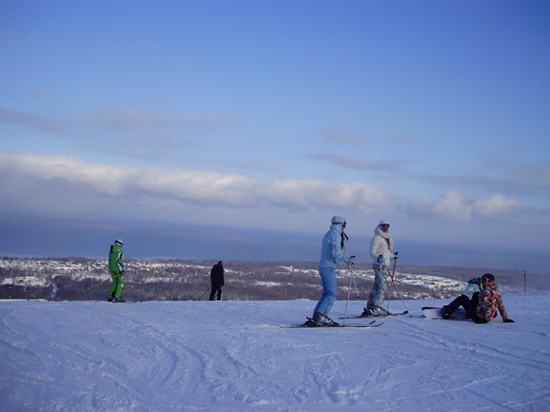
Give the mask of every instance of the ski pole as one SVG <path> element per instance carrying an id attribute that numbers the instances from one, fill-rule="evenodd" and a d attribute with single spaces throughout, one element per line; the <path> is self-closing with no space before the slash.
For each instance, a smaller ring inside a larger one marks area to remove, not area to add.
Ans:
<path id="1" fill-rule="evenodd" d="M 395 284 L 395 287 L 406 310 L 405 314 L 406 313 L 410 312 L 409 311 L 404 299 L 403 298 L 401 293 L 398 287 L 397 288 L 397 284 Z"/>
<path id="2" fill-rule="evenodd" d="M 204 295 L 210 290 L 211 286 L 211 284 L 206 290 L 200 297 L 199 300 L 201 300 Z"/>
<path id="3" fill-rule="evenodd" d="M 355 256 L 349 257 L 345 244 L 343 247 L 346 255 L 347 260 L 350 273 L 350 275 L 348 287 L 348 292 L 345 310 L 343 324 L 345 324 L 350 297 L 351 291 L 352 279 L 354 282 L 354 268 Z"/>
<path id="4" fill-rule="evenodd" d="M 101 286 L 109 280 L 110 279 L 107 279 L 97 284 L 85 289 L 86 292 L 97 287 L 100 287 Z"/>
<path id="5" fill-rule="evenodd" d="M 95 293 L 99 291 L 104 284 L 110 280 L 108 279 L 106 279 L 106 280 L 95 285 L 89 288 L 85 289 L 86 293 L 88 298 L 91 298 Z M 88 291 L 94 289 L 92 293 L 88 294 Z"/>
<path id="6" fill-rule="evenodd" d="M 356 292 L 356 300 L 359 300 L 360 299 L 359 292 L 359 288 L 357 286 L 356 282 L 356 278 L 354 275 L 353 282 L 354 288 Z"/>
<path id="7" fill-rule="evenodd" d="M 390 291 L 388 299 L 387 310 L 388 313 L 389 311 L 389 306 L 391 299 L 393 291 L 394 279 L 395 275 L 396 265 L 397 259 L 394 259 L 393 272 L 390 276 L 391 281 L 390 284 Z M 389 270 L 388 273 L 389 275 Z"/>
<path id="8" fill-rule="evenodd" d="M 114 279 L 117 277 L 121 276 L 120 274 L 115 276 L 110 279 L 107 279 L 97 284 L 85 289 L 86 293 L 88 298 L 91 298 L 95 293 L 99 291 L 104 284 L 110 280 Z M 90 294 L 87 292 L 93 289 L 96 289 Z"/>
<path id="9" fill-rule="evenodd" d="M 390 293 L 394 285 L 396 287 L 395 288 L 406 310 L 405 314 L 409 312 L 408 308 L 400 291 L 395 280 L 395 275 L 396 263 L 397 259 L 395 259 L 394 262 L 393 273 L 391 276 L 391 286 Z M 389 312 L 389 302 L 391 299 L 391 294 L 390 294 L 390 298 L 388 300 L 388 307 L 387 311 Z M 397 252 L 394 254 L 397 255 Z"/>
<path id="10" fill-rule="evenodd" d="M 102 282 L 93 292 L 89 294 L 87 292 L 87 297 L 90 298 L 97 292 L 100 290 L 102 285 L 106 283 L 106 281 L 104 282 Z"/>

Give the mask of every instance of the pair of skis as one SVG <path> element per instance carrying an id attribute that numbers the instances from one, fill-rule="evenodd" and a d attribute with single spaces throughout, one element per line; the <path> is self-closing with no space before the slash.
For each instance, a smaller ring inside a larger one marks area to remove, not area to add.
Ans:
<path id="1" fill-rule="evenodd" d="M 378 327 L 384 323 L 373 320 L 368 323 L 341 323 L 334 325 L 318 325 L 313 322 L 308 317 L 308 321 L 303 324 L 291 325 L 284 325 L 280 327 L 285 328 L 342 328 L 346 327 L 351 328 L 367 328 Z"/>
<path id="2" fill-rule="evenodd" d="M 360 315 L 354 316 L 342 317 L 339 319 L 363 319 L 372 318 L 385 317 L 400 316 L 408 314 L 409 312 L 410 311 L 406 310 L 405 311 L 397 313 L 388 313 L 387 315 L 373 316 L 368 316 Z"/>
<path id="3" fill-rule="evenodd" d="M 383 322 L 377 320 L 373 320 L 368 323 L 340 323 L 337 325 L 329 325 L 325 326 L 317 325 L 309 318 L 304 324 L 296 325 L 286 325 L 280 326 L 286 328 L 300 328 L 323 327 L 353 327 L 360 328 L 373 327 L 377 327 L 382 326 Z M 345 317 L 341 317 L 344 321 L 347 319 L 369 319 L 374 317 L 372 316 L 367 316 L 357 315 L 359 316 Z M 407 310 L 399 313 L 390 313 L 385 316 L 379 316 L 377 317 L 395 316 L 399 316 L 408 314 L 410 312 Z"/>

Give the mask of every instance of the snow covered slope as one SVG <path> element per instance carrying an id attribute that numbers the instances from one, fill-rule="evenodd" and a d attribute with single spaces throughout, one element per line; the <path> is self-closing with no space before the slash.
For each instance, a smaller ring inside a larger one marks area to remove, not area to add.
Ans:
<path id="1" fill-rule="evenodd" d="M 104 302 L 46 302 L 0 301 L 0 410 L 5 411 L 318 411 L 435 411 L 550 411 L 550 294 L 505 294 L 503 298 L 514 324 L 505 324 L 500 317 L 485 326 L 468 321 L 427 320 L 421 317 L 420 307 L 432 305 L 439 306 L 449 301 L 406 301 L 412 315 L 386 318 L 381 328 L 339 329 L 329 328 L 295 329 L 280 328 L 281 324 L 302 323 L 311 313 L 316 302 L 305 300 L 290 301 L 150 302 L 131 304 L 111 304 Z M 346 301 L 338 301 L 331 314 L 333 318 L 343 315 Z M 360 314 L 363 302 L 350 302 L 348 314 Z M 391 301 L 390 310 L 403 311 L 402 301 Z"/>

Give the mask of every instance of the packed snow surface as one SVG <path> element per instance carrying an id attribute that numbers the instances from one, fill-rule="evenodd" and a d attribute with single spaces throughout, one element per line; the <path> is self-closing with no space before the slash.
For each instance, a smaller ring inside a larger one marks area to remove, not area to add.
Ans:
<path id="1" fill-rule="evenodd" d="M 550 294 L 517 294 L 503 295 L 509 315 L 517 323 L 503 323 L 500 316 L 485 326 L 468 321 L 429 320 L 421 316 L 421 306 L 439 306 L 450 301 L 405 301 L 411 315 L 383 318 L 384 325 L 377 328 L 324 328 L 290 329 L 280 325 L 302 323 L 312 312 L 315 301 L 186 301 L 115 304 L 104 302 L 1 301 L 0 360 L 0 411 L 331 411 L 435 411 L 550 411 Z M 345 314 L 346 301 L 337 301 L 330 315 L 335 319 Z M 347 314 L 360 314 L 364 302 L 351 301 Z M 390 310 L 397 312 L 404 310 L 403 301 L 391 301 Z"/>

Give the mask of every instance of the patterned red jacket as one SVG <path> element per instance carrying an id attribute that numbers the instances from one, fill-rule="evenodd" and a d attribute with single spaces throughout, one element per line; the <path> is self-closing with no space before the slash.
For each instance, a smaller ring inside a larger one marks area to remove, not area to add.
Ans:
<path id="1" fill-rule="evenodd" d="M 496 317 L 498 308 L 498 310 L 505 321 L 508 317 L 501 295 L 498 290 L 498 287 L 494 281 L 488 283 L 486 287 L 479 293 L 479 301 L 476 310 L 478 316 L 483 319 L 489 321 Z"/>

